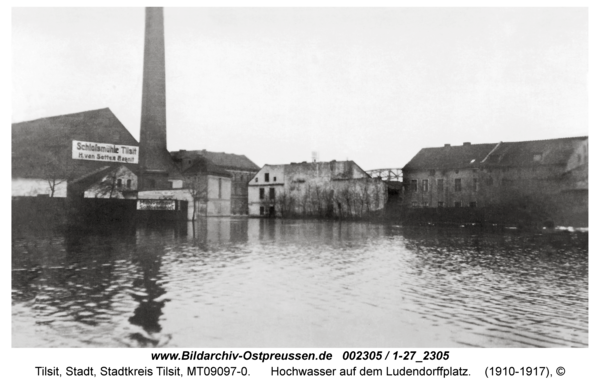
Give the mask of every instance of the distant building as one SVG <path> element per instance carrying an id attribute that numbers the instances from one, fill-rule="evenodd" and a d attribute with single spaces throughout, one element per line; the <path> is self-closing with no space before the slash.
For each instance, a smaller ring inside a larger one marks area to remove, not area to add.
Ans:
<path id="1" fill-rule="evenodd" d="M 419 151 L 402 169 L 404 187 L 403 204 L 414 207 L 455 207 L 484 205 L 484 197 L 481 191 L 481 163 L 498 144 L 472 144 L 467 142 L 460 146 L 452 146 L 448 144 L 439 148 L 425 148 Z"/>
<path id="2" fill-rule="evenodd" d="M 12 124 L 12 196 L 39 196 L 64 197 L 75 194 L 82 197 L 88 188 L 104 179 L 109 172 L 124 164 L 131 174 L 130 178 L 122 178 L 121 188 L 127 188 L 127 179 L 137 180 L 139 152 L 138 143 L 129 132 L 108 108 L 65 115 Z M 77 191 L 70 189 L 73 182 L 77 182 Z M 83 186 L 84 181 L 89 184 Z"/>
<path id="3" fill-rule="evenodd" d="M 476 208 L 508 205 L 527 202 L 562 208 L 565 215 L 572 211 L 587 212 L 588 137 L 565 138 L 517 142 L 503 142 L 488 144 L 471 144 L 467 141 L 461 146 L 446 146 L 435 148 L 424 148 L 403 167 L 403 205 L 422 208 L 433 207 L 467 207 Z"/>
<path id="4" fill-rule="evenodd" d="M 387 197 L 387 188 L 381 180 L 372 178 L 353 161 L 333 161 L 329 162 L 296 163 L 281 165 L 265 165 L 254 177 L 249 184 L 249 214 L 253 216 L 314 216 L 361 217 L 383 208 Z"/>
<path id="5" fill-rule="evenodd" d="M 192 160 L 191 165 L 183 170 L 183 188 L 189 192 L 194 199 L 194 204 L 196 217 L 219 216 L 231 216 L 231 185 L 232 177 L 229 172 L 213 163 L 208 159 L 200 157 Z"/>
<path id="6" fill-rule="evenodd" d="M 171 152 L 172 159 L 179 165 L 181 170 L 184 172 L 193 165 L 196 160 L 206 160 L 208 165 L 211 165 L 209 169 L 225 171 L 229 175 L 231 184 L 230 189 L 231 215 L 248 215 L 248 183 L 252 178 L 260 169 L 258 166 L 244 155 L 240 155 L 220 152 L 211 152 L 204 150 L 192 150 L 190 151 L 182 150 Z"/>
<path id="7" fill-rule="evenodd" d="M 87 198 L 122 199 L 137 199 L 138 181 L 138 176 L 125 166 L 122 165 L 118 166 L 107 167 L 103 170 L 97 171 L 73 180 L 69 187 L 69 191 L 72 195 Z"/>

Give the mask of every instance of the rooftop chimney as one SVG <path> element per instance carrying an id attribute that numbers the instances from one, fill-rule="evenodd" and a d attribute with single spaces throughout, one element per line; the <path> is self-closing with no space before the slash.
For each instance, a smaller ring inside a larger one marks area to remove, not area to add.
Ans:
<path id="1" fill-rule="evenodd" d="M 447 147 L 445 148 L 450 147 L 452 146 L 449 144 L 445 144 L 444 147 Z"/>
<path id="2" fill-rule="evenodd" d="M 467 146 L 471 145 L 471 142 L 465 142 L 464 141 L 463 146 Z"/>

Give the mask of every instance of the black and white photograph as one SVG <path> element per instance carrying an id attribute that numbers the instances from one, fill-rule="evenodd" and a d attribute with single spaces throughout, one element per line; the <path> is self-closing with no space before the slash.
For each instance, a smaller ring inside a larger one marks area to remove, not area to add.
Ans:
<path id="1" fill-rule="evenodd" d="M 11 8 L 11 348 L 20 348 L 364 348 L 589 348 L 588 9 L 583 7 L 444 8 L 440 7 L 223 7 Z"/>

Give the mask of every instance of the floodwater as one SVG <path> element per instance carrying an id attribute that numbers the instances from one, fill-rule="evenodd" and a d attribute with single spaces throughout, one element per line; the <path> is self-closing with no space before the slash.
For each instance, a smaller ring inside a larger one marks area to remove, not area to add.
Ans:
<path id="1" fill-rule="evenodd" d="M 542 235 L 514 231 L 492 232 L 476 229 L 412 228 L 381 224 L 308 220 L 271 220 L 226 218 L 187 223 L 72 230 L 68 232 L 12 230 L 12 347 L 588 347 L 588 258 L 587 235 L 575 234 Z"/>

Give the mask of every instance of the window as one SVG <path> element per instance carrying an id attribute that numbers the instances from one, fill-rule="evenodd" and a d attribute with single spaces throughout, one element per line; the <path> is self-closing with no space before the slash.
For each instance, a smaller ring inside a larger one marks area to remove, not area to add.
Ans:
<path id="1" fill-rule="evenodd" d="M 271 200 L 275 199 L 275 190 L 274 188 L 270 188 L 269 191 L 269 197 Z"/>
<path id="2" fill-rule="evenodd" d="M 412 203 L 412 207 L 417 207 L 418 205 L 416 201 L 413 201 Z"/>
<path id="3" fill-rule="evenodd" d="M 444 207 L 444 202 L 442 201 L 438 201 L 438 207 Z"/>
<path id="4" fill-rule="evenodd" d="M 444 189 L 444 180 L 442 179 L 438 179 L 437 182 L 437 190 L 439 193 L 443 193 Z"/>
<path id="5" fill-rule="evenodd" d="M 277 177 L 274 177 L 273 180 L 273 182 L 276 182 L 277 181 Z"/>
<path id="6" fill-rule="evenodd" d="M 265 214 L 265 208 L 262 206 L 260 206 L 259 212 L 261 216 Z"/>
<path id="7" fill-rule="evenodd" d="M 462 205 L 461 206 L 461 201 L 455 201 L 454 203 L 454 207 L 456 208 L 460 208 Z"/>
<path id="8" fill-rule="evenodd" d="M 148 187 L 151 188 L 155 188 L 156 186 L 156 181 L 153 179 L 148 179 Z"/>
<path id="9" fill-rule="evenodd" d="M 423 202 L 422 206 L 425 207 L 429 207 L 429 202 Z"/>
<path id="10" fill-rule="evenodd" d="M 473 181 L 473 188 L 476 193 L 479 189 L 479 183 L 477 178 L 474 178 Z"/>
<path id="11" fill-rule="evenodd" d="M 416 192 L 418 191 L 418 180 L 411 180 L 411 191 Z"/>
<path id="12" fill-rule="evenodd" d="M 130 179 L 128 179 L 127 182 L 127 188 L 130 189 L 131 187 L 132 180 Z"/>
<path id="13" fill-rule="evenodd" d="M 264 188 L 259 188 L 259 199 L 264 199 Z"/>
<path id="14" fill-rule="evenodd" d="M 222 198 L 222 181 L 219 177 L 218 182 L 218 197 L 219 199 Z"/>
<path id="15" fill-rule="evenodd" d="M 423 180 L 422 183 L 422 191 L 424 192 L 428 192 L 428 180 Z"/>
<path id="16" fill-rule="evenodd" d="M 269 182 L 269 173 L 265 173 L 264 176 L 264 180 L 265 182 Z"/>
<path id="17" fill-rule="evenodd" d="M 117 179 L 117 187 L 120 188 L 122 187 L 122 179 Z"/>
<path id="18" fill-rule="evenodd" d="M 462 179 L 459 178 L 455 179 L 455 190 L 456 192 L 460 192 L 461 190 L 461 180 Z"/>
<path id="19" fill-rule="evenodd" d="M 255 182 L 258 182 L 258 178 L 255 178 Z"/>
<path id="20" fill-rule="evenodd" d="M 472 203 L 471 201 L 469 205 L 470 207 L 471 208 L 476 208 L 477 206 L 477 205 L 476 201 L 472 201 Z"/>

